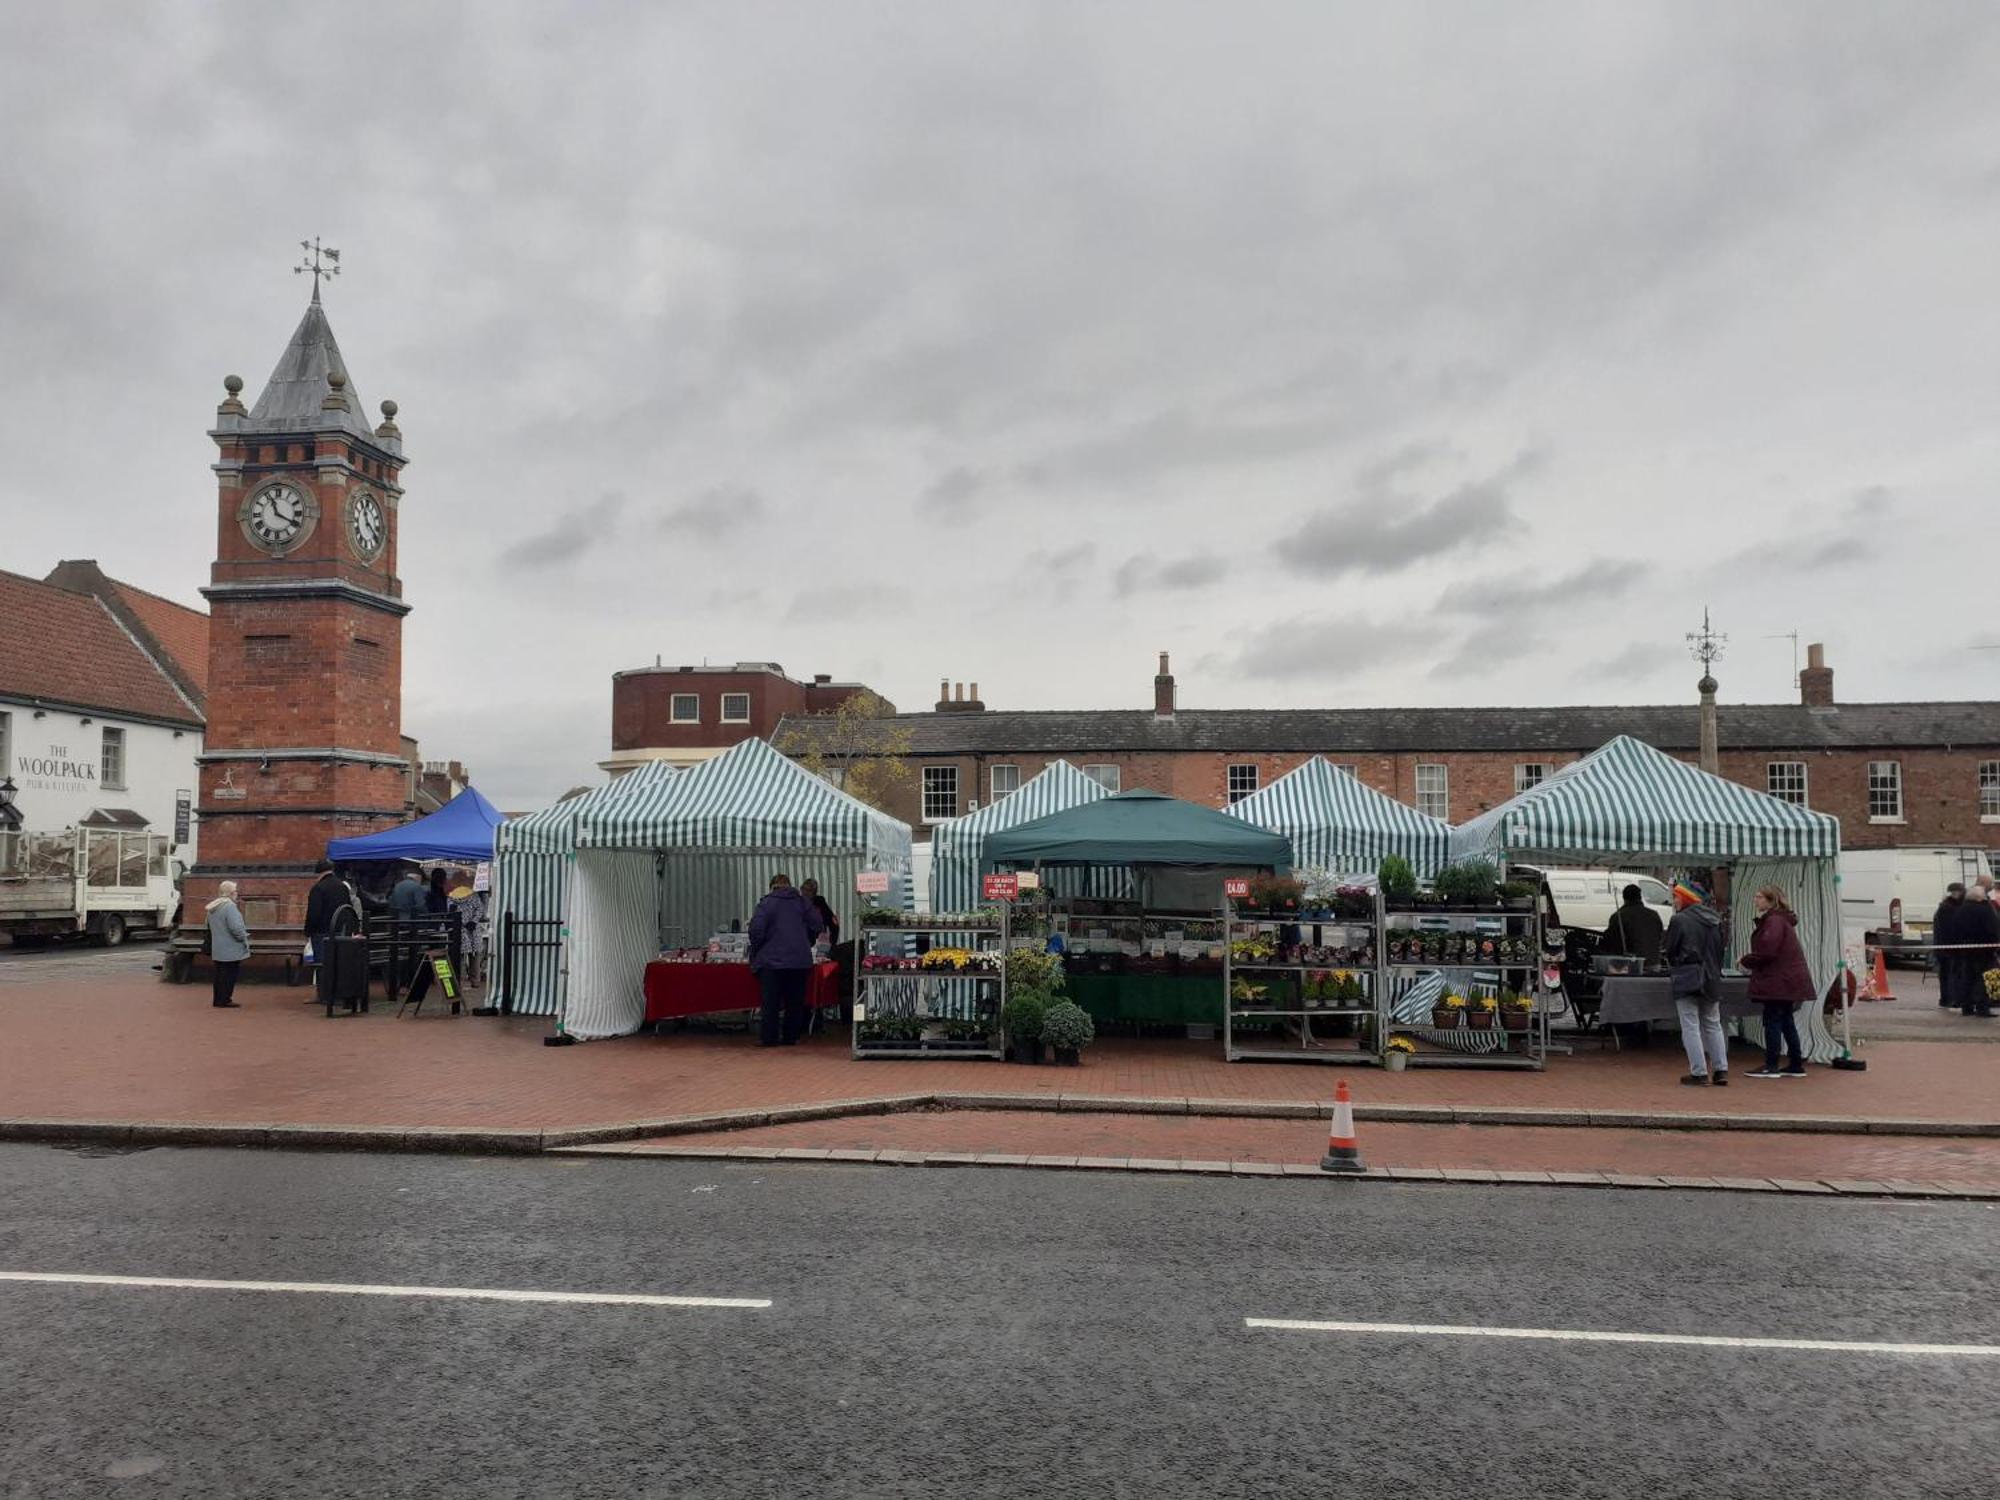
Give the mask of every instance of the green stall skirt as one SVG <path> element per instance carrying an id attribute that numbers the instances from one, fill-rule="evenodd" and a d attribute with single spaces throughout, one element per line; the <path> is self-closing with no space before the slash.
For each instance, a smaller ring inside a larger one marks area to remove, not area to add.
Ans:
<path id="1" fill-rule="evenodd" d="M 1222 976 L 1125 975 L 1072 973 L 1066 976 L 1064 993 L 1100 1023 L 1121 1022 L 1140 1024 L 1222 1024 L 1224 1011 Z"/>

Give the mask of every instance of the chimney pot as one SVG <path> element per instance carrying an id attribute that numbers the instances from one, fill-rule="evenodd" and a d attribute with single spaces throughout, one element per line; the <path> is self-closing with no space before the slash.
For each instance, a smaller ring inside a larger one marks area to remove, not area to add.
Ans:
<path id="1" fill-rule="evenodd" d="M 1172 718 L 1175 712 L 1176 702 L 1175 681 L 1169 670 L 1168 653 L 1162 651 L 1159 655 L 1160 670 L 1155 679 L 1155 714 L 1157 718 Z"/>
<path id="2" fill-rule="evenodd" d="M 974 680 L 971 684 L 970 700 L 976 702 L 979 700 L 979 684 Z"/>
<path id="3" fill-rule="evenodd" d="M 964 702 L 964 683 L 961 681 L 954 684 L 954 701 Z"/>

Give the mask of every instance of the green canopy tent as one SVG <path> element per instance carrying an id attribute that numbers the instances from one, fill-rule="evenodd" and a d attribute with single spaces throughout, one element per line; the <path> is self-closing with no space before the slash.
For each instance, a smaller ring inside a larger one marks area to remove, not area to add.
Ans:
<path id="1" fill-rule="evenodd" d="M 1114 794 L 1064 760 L 1056 760 L 1012 793 L 976 811 L 936 825 L 931 833 L 930 908 L 936 912 L 970 909 L 980 903 L 981 862 L 987 841 L 995 834 L 1064 810 L 1104 800 Z M 1133 894 L 1130 870 L 1122 864 L 1112 868 L 1066 870 L 1049 884 L 1057 894 L 1115 897 Z"/>
<path id="2" fill-rule="evenodd" d="M 1732 959 L 1746 949 L 1754 918 L 1753 893 L 1767 883 L 1783 889 L 1795 911 L 1816 994 L 1825 994 L 1842 970 L 1837 872 L 1840 836 L 1838 820 L 1702 771 L 1635 739 L 1620 736 L 1531 789 L 1452 831 L 1452 859 L 1478 858 L 1540 864 L 1599 864 L 1672 870 L 1726 866 L 1731 872 Z M 1826 1028 L 1821 1005 L 1801 1006 L 1800 1031 L 1811 1059 L 1829 1061 L 1844 1050 Z M 1761 1040 L 1761 1026 L 1746 1021 L 1746 1033 Z"/>
<path id="3" fill-rule="evenodd" d="M 1394 854 L 1407 860 L 1420 878 L 1429 878 L 1447 861 L 1452 827 L 1370 787 L 1316 755 L 1282 777 L 1230 806 L 1227 815 L 1290 838 L 1297 866 L 1336 878 L 1359 878 L 1372 885 L 1382 860 Z"/>

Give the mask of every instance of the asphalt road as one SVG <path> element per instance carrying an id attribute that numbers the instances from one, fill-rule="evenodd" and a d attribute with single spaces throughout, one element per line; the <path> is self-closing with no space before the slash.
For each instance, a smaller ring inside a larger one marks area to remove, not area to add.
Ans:
<path id="1" fill-rule="evenodd" d="M 0 1147 L 0 1271 L 770 1298 L 768 1309 L 663 1307 L 0 1282 L 0 1495 L 240 1496 L 1411 1496 L 1506 1500 L 1553 1496 L 1988 1497 L 1996 1492 L 1998 1359 L 1944 1356 L 1246 1329 L 1249 1316 L 2000 1346 L 1996 1277 L 1967 1252 L 2000 1241 L 2000 1214 L 1988 1206 L 1686 1194 L 606 1160 L 502 1160 L 158 1150 L 121 1154 Z"/>
<path id="2" fill-rule="evenodd" d="M 156 969 L 165 947 L 163 940 L 131 939 L 115 948 L 100 947 L 83 940 L 67 940 L 42 946 L 18 948 L 0 939 L 0 983 L 46 983 L 109 975 L 119 975 Z"/>

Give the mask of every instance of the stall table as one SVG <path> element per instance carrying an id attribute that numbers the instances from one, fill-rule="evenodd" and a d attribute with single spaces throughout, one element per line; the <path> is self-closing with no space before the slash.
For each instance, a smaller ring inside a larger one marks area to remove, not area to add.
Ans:
<path id="1" fill-rule="evenodd" d="M 1634 976 L 1609 976 L 1604 979 L 1598 1021 L 1604 1025 L 1660 1021 L 1677 1022 L 1679 1017 L 1672 992 L 1671 979 L 1663 975 Z M 1748 999 L 1748 975 L 1724 975 L 1721 1013 L 1724 1018 L 1761 1019 L 1761 1005 Z"/>
<path id="2" fill-rule="evenodd" d="M 668 1020 L 761 1009 L 761 995 L 756 975 L 747 963 L 670 962 L 657 960 L 647 964 L 644 977 L 644 1025 L 652 1026 Z M 814 1010 L 840 1004 L 838 964 L 824 961 L 814 967 L 807 995 L 807 1005 Z"/>
<path id="3" fill-rule="evenodd" d="M 1175 975 L 1071 972 L 1065 976 L 1064 993 L 1100 1023 L 1118 1022 L 1161 1025 L 1222 1024 L 1224 1004 L 1223 981 L 1220 973 L 1205 975 Z"/>

